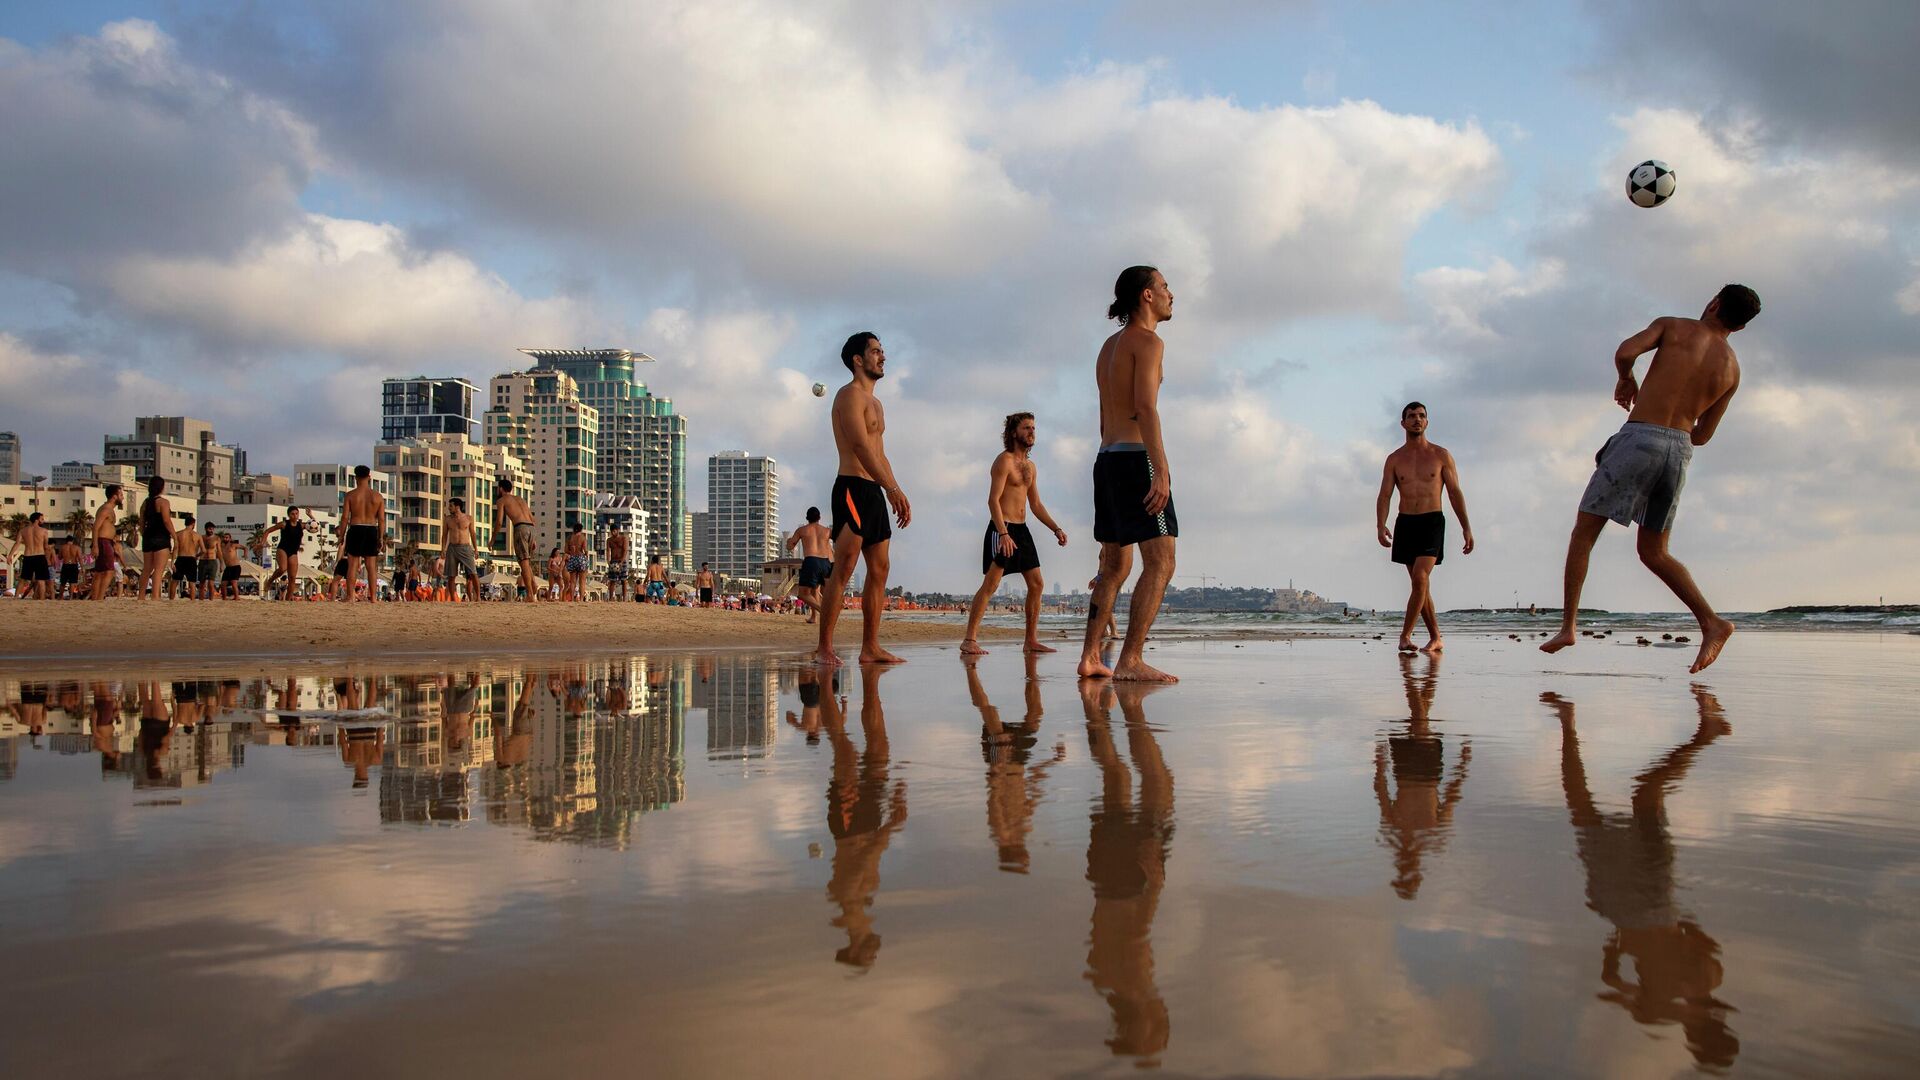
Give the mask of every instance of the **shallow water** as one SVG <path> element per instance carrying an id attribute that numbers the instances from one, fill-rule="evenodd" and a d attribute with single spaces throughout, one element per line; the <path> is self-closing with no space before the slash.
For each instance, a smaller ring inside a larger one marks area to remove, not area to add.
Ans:
<path id="1" fill-rule="evenodd" d="M 0 1071 L 10 1076 L 757 1074 L 854 1076 L 1127 1074 L 1144 1065 L 1175 1075 L 1670 1075 L 1675 1073 L 1906 1075 L 1920 1046 L 1920 738 L 1914 731 L 1920 639 L 1902 635 L 1750 634 L 1699 681 L 1686 677 L 1687 650 L 1590 641 L 1551 660 L 1504 637 L 1455 637 L 1444 659 L 1400 659 L 1372 640 L 1165 644 L 1151 657 L 1186 680 L 1159 692 L 1080 690 L 1064 655 L 1029 663 L 1005 647 L 970 669 L 949 649 L 916 649 L 903 669 L 844 673 L 835 694 L 794 657 L 739 653 L 382 670 L 365 664 L 0 670 L 0 1006 L 9 1018 Z"/>

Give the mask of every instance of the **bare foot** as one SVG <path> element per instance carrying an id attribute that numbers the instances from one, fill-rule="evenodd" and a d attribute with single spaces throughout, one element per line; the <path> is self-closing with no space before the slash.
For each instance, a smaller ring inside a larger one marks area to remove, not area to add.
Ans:
<path id="1" fill-rule="evenodd" d="M 1560 633 L 1538 647 L 1545 653 L 1552 654 L 1576 644 L 1576 632 L 1572 629 L 1563 629 Z"/>
<path id="2" fill-rule="evenodd" d="M 1397 644 L 1397 650 L 1402 653 L 1413 653 L 1418 651 L 1410 637 L 1402 637 Z"/>
<path id="3" fill-rule="evenodd" d="M 895 664 L 904 663 L 905 659 L 876 646 L 871 648 L 863 648 L 858 661 L 863 664 Z"/>
<path id="4" fill-rule="evenodd" d="M 818 666 L 832 668 L 841 667 L 845 663 L 832 648 L 822 648 L 815 653 L 815 661 Z"/>
<path id="5" fill-rule="evenodd" d="M 1177 677 L 1157 670 L 1137 660 L 1131 663 L 1119 663 L 1113 671 L 1113 678 L 1117 681 L 1127 681 L 1161 683 L 1175 683 L 1179 681 Z"/>
<path id="6" fill-rule="evenodd" d="M 1698 673 L 1714 663 L 1735 629 L 1735 624 L 1721 618 L 1702 627 L 1702 642 L 1695 662 L 1690 669 L 1690 673 Z"/>
<path id="7" fill-rule="evenodd" d="M 1025 651 L 1029 653 L 1053 653 L 1059 651 L 1051 647 L 1043 644 L 1035 639 L 1029 639 L 1026 644 Z"/>
<path id="8" fill-rule="evenodd" d="M 988 651 L 981 647 L 975 639 L 969 638 L 962 641 L 960 649 L 961 655 L 974 656 L 986 655 Z"/>
<path id="9" fill-rule="evenodd" d="M 1442 652 L 1444 648 L 1443 638 L 1435 637 L 1430 640 L 1426 645 L 1418 651 L 1430 654 Z"/>
<path id="10" fill-rule="evenodd" d="M 1113 676 L 1113 671 L 1108 667 L 1096 656 L 1091 657 L 1084 655 L 1077 668 L 1077 675 L 1082 678 L 1093 678 L 1098 679 L 1109 678 Z"/>

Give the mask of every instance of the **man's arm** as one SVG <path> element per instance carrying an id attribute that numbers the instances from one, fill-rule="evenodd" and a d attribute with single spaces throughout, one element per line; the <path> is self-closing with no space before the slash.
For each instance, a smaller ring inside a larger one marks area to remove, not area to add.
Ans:
<path id="1" fill-rule="evenodd" d="M 1011 556 L 1017 548 L 1008 533 L 1001 504 L 1011 467 L 1010 454 L 1003 453 L 997 456 L 990 471 L 989 513 L 992 527 L 996 535 L 995 550 L 1000 555 Z"/>
<path id="2" fill-rule="evenodd" d="M 1470 554 L 1474 549 L 1474 540 L 1456 464 L 1450 452 L 1443 451 L 1443 469 L 1442 478 L 1449 500 L 1462 528 L 1464 543 L 1462 554 Z"/>
<path id="3" fill-rule="evenodd" d="M 1037 490 L 1037 468 L 1036 466 L 1028 487 L 1029 494 L 1028 501 L 1034 515 L 1054 533 L 1060 545 L 1065 546 L 1068 542 L 1067 534 L 1057 524 L 1042 503 Z"/>
<path id="4" fill-rule="evenodd" d="M 1392 535 L 1386 524 L 1387 516 L 1394 487 L 1393 458 L 1390 454 L 1383 467 L 1383 474 L 1376 501 L 1376 537 L 1381 547 L 1391 547 Z"/>
<path id="5" fill-rule="evenodd" d="M 1638 396 L 1638 384 L 1632 370 L 1639 356 L 1659 346 L 1670 320 L 1665 316 L 1654 320 L 1647 328 L 1623 341 L 1616 351 L 1615 363 L 1619 378 L 1616 384 L 1615 399 L 1623 408 L 1631 410 Z"/>
<path id="6" fill-rule="evenodd" d="M 800 543 L 800 530 L 796 529 L 789 535 L 785 542 L 784 549 L 790 552 Z"/>
<path id="7" fill-rule="evenodd" d="M 1738 389 L 1739 379 L 1737 370 L 1733 383 L 1696 421 L 1690 434 L 1690 444 L 1697 446 L 1705 445 L 1713 436 L 1730 403 L 1731 398 Z"/>
<path id="8" fill-rule="evenodd" d="M 864 402 L 857 400 L 858 396 L 844 391 L 835 404 L 836 427 L 848 437 L 854 456 L 874 480 L 882 485 L 901 527 L 909 525 L 911 515 L 909 502 L 900 488 L 888 462 L 870 435 L 863 410 L 868 407 L 879 407 L 870 398 Z"/>
<path id="9" fill-rule="evenodd" d="M 1135 361 L 1133 395 L 1137 418 L 1153 472 L 1153 478 L 1144 503 L 1148 514 L 1159 514 L 1171 500 L 1171 476 L 1164 445 L 1162 427 L 1157 401 L 1162 378 L 1163 342 L 1155 335 L 1137 356 Z"/>

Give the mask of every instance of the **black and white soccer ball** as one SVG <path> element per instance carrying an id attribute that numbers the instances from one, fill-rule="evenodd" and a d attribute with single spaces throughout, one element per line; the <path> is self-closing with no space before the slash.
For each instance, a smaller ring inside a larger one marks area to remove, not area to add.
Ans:
<path id="1" fill-rule="evenodd" d="M 1636 205 L 1643 208 L 1657 207 L 1672 197 L 1677 185 L 1677 175 L 1665 162 L 1649 159 L 1634 167 L 1629 174 L 1626 187 L 1628 198 Z"/>

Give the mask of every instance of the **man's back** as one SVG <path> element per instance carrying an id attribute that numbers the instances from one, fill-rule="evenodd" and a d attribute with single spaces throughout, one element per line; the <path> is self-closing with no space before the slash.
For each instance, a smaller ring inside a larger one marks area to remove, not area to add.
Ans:
<path id="1" fill-rule="evenodd" d="M 1690 432 L 1702 414 L 1727 394 L 1738 382 L 1739 370 L 1735 354 L 1723 333 L 1717 333 L 1699 320 L 1669 316 L 1654 323 L 1659 332 L 1658 348 L 1651 361 L 1630 416 L 1630 421 L 1657 425 Z"/>
<path id="2" fill-rule="evenodd" d="M 384 510 L 383 497 L 370 487 L 356 487 L 345 495 L 344 507 L 349 525 L 380 525 Z"/>
<path id="3" fill-rule="evenodd" d="M 812 557 L 831 557 L 831 543 L 828 529 L 823 525 L 816 522 L 807 524 L 796 531 L 803 556 Z"/>

